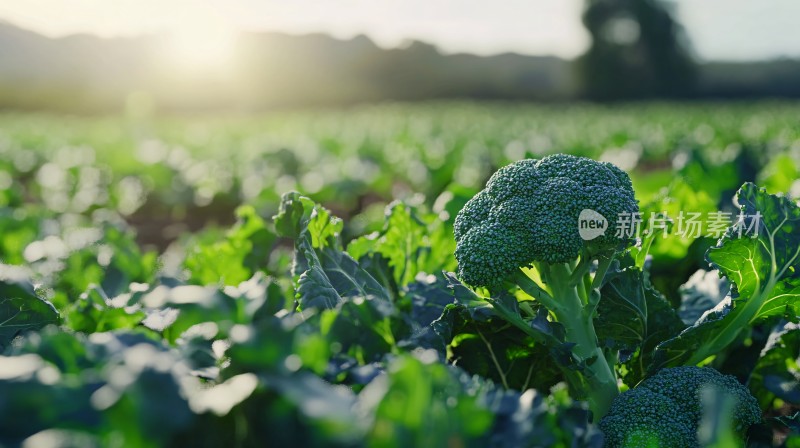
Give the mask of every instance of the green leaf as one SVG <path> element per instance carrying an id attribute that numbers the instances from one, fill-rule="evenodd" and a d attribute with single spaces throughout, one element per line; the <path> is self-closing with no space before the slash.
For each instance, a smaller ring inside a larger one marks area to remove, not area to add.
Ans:
<path id="1" fill-rule="evenodd" d="M 59 324 L 60 320 L 58 312 L 51 303 L 37 296 L 32 285 L 28 279 L 27 275 L 21 268 L 0 264 L 0 352 L 9 345 L 14 338 L 25 332 L 39 329 L 50 324 Z"/>
<path id="2" fill-rule="evenodd" d="M 768 194 L 766 190 L 751 183 L 745 183 L 737 194 L 737 200 L 744 215 L 750 217 L 760 214 L 760 223 L 753 218 L 748 218 L 744 224 L 759 224 L 742 230 L 741 234 L 736 226 L 731 227 L 716 247 L 709 249 L 707 256 L 710 262 L 735 284 L 741 297 L 757 292 L 750 287 L 757 284 L 768 285 L 770 279 L 776 283 L 785 279 L 800 277 L 800 207 L 790 198 Z"/>
<path id="3" fill-rule="evenodd" d="M 396 338 L 392 324 L 392 318 L 395 313 L 395 307 L 389 302 L 370 296 L 365 299 L 359 298 L 342 302 L 334 309 L 323 310 L 320 315 L 321 327 L 321 334 L 326 338 L 328 343 L 335 345 L 338 353 L 344 353 L 356 359 L 362 364 L 380 360 L 386 354 L 391 352 L 396 343 Z"/>
<path id="4" fill-rule="evenodd" d="M 276 227 L 282 236 L 294 237 L 295 255 L 293 270 L 296 277 L 296 297 L 300 309 L 315 308 L 333 308 L 346 299 L 357 297 L 365 298 L 371 296 L 390 303 L 390 297 L 388 291 L 356 262 L 350 255 L 342 251 L 339 239 L 342 226 L 341 220 L 332 216 L 327 210 L 294 192 L 283 195 L 279 214 L 275 218 Z"/>
<path id="5" fill-rule="evenodd" d="M 797 324 L 789 323 L 781 326 L 771 334 L 759 360 L 755 366 L 748 382 L 749 387 L 763 409 L 770 409 L 776 398 L 795 405 L 800 405 L 800 342 L 800 328 Z"/>
<path id="6" fill-rule="evenodd" d="M 681 285 L 679 290 L 681 297 L 681 302 L 678 313 L 684 323 L 688 325 L 692 325 L 707 311 L 713 308 L 724 299 L 730 287 L 729 282 L 724 277 L 720 278 L 717 272 L 700 269 L 693 274 L 685 284 Z"/>
<path id="7" fill-rule="evenodd" d="M 644 275 L 637 267 L 629 266 L 619 269 L 619 263 L 615 267 L 607 273 L 601 291 L 601 296 L 595 320 L 595 326 L 599 341 L 608 349 L 621 351 L 619 359 L 625 363 L 627 370 L 624 381 L 632 387 L 643 379 L 651 359 L 653 349 L 661 342 L 678 334 L 685 326 L 663 296 L 649 284 Z"/>
<path id="8" fill-rule="evenodd" d="M 408 314 L 411 319 L 417 324 L 421 326 L 427 326 L 440 317 L 446 305 L 453 303 L 453 298 L 452 291 L 448 288 L 448 284 L 441 273 L 437 276 L 431 275 L 418 277 L 416 281 L 408 285 L 403 292 L 404 298 L 410 302 L 411 308 Z"/>
<path id="9" fill-rule="evenodd" d="M 451 338 L 448 347 L 449 361 L 468 372 L 491 380 L 508 388 L 516 390 L 525 390 L 532 388 L 545 391 L 564 379 L 558 363 L 554 362 L 547 347 L 542 344 L 537 344 L 535 340 L 519 329 L 498 318 L 482 321 L 471 320 L 467 311 L 457 306 L 447 310 L 443 319 L 449 320 Z"/>
<path id="10" fill-rule="evenodd" d="M 648 305 L 644 289 L 644 282 L 642 273 L 639 269 L 632 267 L 620 269 L 618 265 L 607 272 L 601 291 L 601 298 L 597 310 L 597 316 L 595 320 L 595 326 L 598 338 L 602 345 L 615 350 L 634 351 L 645 338 L 648 331 Z"/>
<path id="11" fill-rule="evenodd" d="M 748 182 L 737 192 L 737 200 L 746 219 L 739 225 L 732 225 L 717 245 L 707 251 L 707 258 L 733 285 L 730 300 L 722 302 L 703 319 L 674 338 L 659 346 L 656 355 L 656 367 L 697 364 L 721 352 L 739 337 L 743 330 L 768 318 L 785 316 L 795 320 L 800 311 L 800 208 L 791 199 L 770 194 Z"/>
<path id="12" fill-rule="evenodd" d="M 394 271 L 389 265 L 389 261 L 378 252 L 358 257 L 358 263 L 360 267 L 368 273 L 382 285 L 389 294 L 393 301 L 397 301 L 401 291 L 394 277 Z"/>
<path id="13" fill-rule="evenodd" d="M 38 379 L 47 374 L 51 378 L 59 376 L 58 372 L 35 354 L 25 354 L 18 356 L 0 356 L 0 363 L 5 371 L 0 384 L 0 414 L 4 415 L 0 422 L 0 443 L 4 446 L 18 446 L 23 439 L 50 428 L 72 428 L 100 432 L 101 414 L 90 405 L 89 398 L 93 391 L 91 385 L 75 384 L 47 384 Z M 16 372 L 16 375 L 9 375 L 8 372 Z"/>
<path id="14" fill-rule="evenodd" d="M 282 196 L 278 214 L 273 219 L 279 236 L 290 238 L 296 240 L 307 237 L 311 246 L 315 248 L 330 246 L 341 249 L 341 244 L 339 239 L 343 224 L 340 218 L 331 215 L 328 210 L 320 206 L 310 199 L 295 192 L 289 192 Z"/>
<path id="15" fill-rule="evenodd" d="M 202 285 L 216 284 L 229 285 L 236 285 L 248 279 L 256 272 L 265 268 L 268 260 L 269 253 L 276 237 L 267 227 L 265 223 L 252 206 L 241 206 L 236 211 L 238 221 L 228 233 L 223 241 L 212 240 L 207 242 L 199 241 L 189 248 L 184 265 L 190 272 L 190 283 Z"/>
<path id="16" fill-rule="evenodd" d="M 127 308 L 127 300 L 123 303 L 110 299 L 102 288 L 92 284 L 87 291 L 80 295 L 78 299 L 69 306 L 66 311 L 66 325 L 73 330 L 87 333 L 102 332 L 123 329 L 129 329 L 138 325 L 145 317 L 145 313 L 135 308 Z M 124 300 L 128 295 L 123 295 L 119 297 Z"/>
<path id="17" fill-rule="evenodd" d="M 119 440 L 127 446 L 147 447 L 164 445 L 191 420 L 192 416 L 184 397 L 199 386 L 188 374 L 188 370 L 175 351 L 145 334 L 131 332 L 97 333 L 87 336 L 58 331 L 52 327 L 40 333 L 29 334 L 11 350 L 11 356 L 0 359 L 5 370 L 0 381 L 0 413 L 6 417 L 0 421 L 0 443 L 31 435 L 44 429 L 72 429 L 86 431 L 109 440 Z"/>
<path id="18" fill-rule="evenodd" d="M 337 429 L 335 437 L 341 438 L 356 439 L 363 434 L 362 428 L 363 424 L 354 411 L 356 397 L 350 389 L 342 387 L 334 387 L 317 376 L 307 372 L 299 372 L 291 376 L 266 375 L 263 379 L 267 388 L 278 390 L 285 399 L 296 406 L 302 414 L 319 424 Z"/>
<path id="19" fill-rule="evenodd" d="M 54 287 L 59 291 L 66 293 L 71 300 L 88 290 L 91 285 L 98 285 L 110 296 L 115 296 L 126 291 L 132 282 L 151 283 L 159 266 L 156 252 L 142 252 L 132 233 L 111 224 L 103 224 L 100 239 L 70 253 L 64 261 L 64 268 L 57 273 Z"/>
<path id="20" fill-rule="evenodd" d="M 354 259 L 344 252 L 330 248 L 325 248 L 315 252 L 309 251 L 309 269 L 300 275 L 297 285 L 297 296 L 301 309 L 309 307 L 330 308 L 347 298 L 372 296 L 390 302 L 388 292 L 368 273 L 362 269 Z"/>
<path id="21" fill-rule="evenodd" d="M 36 240 L 38 235 L 38 228 L 43 217 L 41 212 L 37 212 L 32 209 L 9 207 L 0 207 L 0 261 L 10 264 L 16 265 L 25 263 L 26 259 L 22 256 L 27 245 Z"/>
<path id="22" fill-rule="evenodd" d="M 563 327 L 547 319 L 547 311 L 542 307 L 538 308 L 533 316 L 523 316 L 516 298 L 508 293 L 492 298 L 483 298 L 464 285 L 451 273 L 444 273 L 453 291 L 456 303 L 447 306 L 442 317 L 433 324 L 435 330 L 449 347 L 448 349 L 457 365 L 472 373 L 480 374 L 506 386 L 523 390 L 528 387 L 547 388 L 567 377 L 573 381 L 573 372 L 580 369 L 571 351 L 572 344 L 566 343 Z"/>
<path id="23" fill-rule="evenodd" d="M 54 365 L 63 373 L 78 374 L 93 367 L 93 361 L 87 347 L 86 337 L 81 334 L 75 334 L 63 331 L 60 327 L 48 326 L 38 332 L 26 334 L 20 341 L 9 348 L 7 353 L 11 355 L 36 354 L 45 361 Z"/>
<path id="24" fill-rule="evenodd" d="M 243 373 L 260 373 L 286 370 L 285 360 L 293 354 L 294 348 L 292 329 L 297 325 L 274 317 L 264 321 L 257 327 L 245 327 L 245 331 L 232 335 L 230 348 L 225 353 L 230 360 L 230 365 L 221 373 L 227 378 Z"/>
<path id="25" fill-rule="evenodd" d="M 758 175 L 758 184 L 770 191 L 787 193 L 797 186 L 800 178 L 800 163 L 796 162 L 797 158 L 787 154 L 779 154 L 770 160 Z"/>
<path id="26" fill-rule="evenodd" d="M 665 259 L 678 260 L 685 257 L 690 246 L 698 236 L 703 238 L 707 233 L 707 226 L 704 218 L 707 213 L 716 212 L 718 199 L 711 196 L 703 190 L 694 188 L 681 179 L 676 179 L 653 201 L 643 206 L 641 211 L 643 231 L 649 229 L 650 233 L 642 235 L 646 250 L 643 255 L 652 254 L 656 261 Z M 665 238 L 663 230 L 658 228 L 648 229 L 648 223 L 653 213 L 657 216 L 664 215 L 670 219 L 666 223 L 667 229 Z M 697 221 L 701 224 L 696 229 L 687 224 L 693 213 L 699 214 Z M 645 257 L 639 256 L 636 264 L 641 268 Z M 684 236 L 679 235 L 680 231 Z"/>
<path id="27" fill-rule="evenodd" d="M 626 364 L 628 371 L 624 377 L 624 381 L 631 387 L 645 378 L 653 361 L 654 352 L 657 346 L 664 341 L 674 337 L 686 327 L 675 311 L 660 292 L 648 284 L 645 288 L 645 295 L 648 308 L 647 325 L 647 330 L 638 350 Z"/>
<path id="28" fill-rule="evenodd" d="M 216 326 L 222 337 L 226 336 L 234 325 L 257 323 L 266 319 L 283 309 L 284 299 L 279 288 L 261 273 L 257 273 L 253 278 L 242 283 L 237 287 L 228 286 L 222 291 L 214 287 L 204 287 L 193 285 L 180 285 L 173 287 L 161 285 L 149 291 L 138 300 L 149 313 L 143 324 L 147 327 L 162 332 L 169 341 L 174 342 L 185 331 L 194 325 L 209 322 Z"/>
<path id="29" fill-rule="evenodd" d="M 479 446 L 478 441 L 491 428 L 493 417 L 491 412 L 479 405 L 475 396 L 468 395 L 446 366 L 439 363 L 429 363 L 406 355 L 393 361 L 388 368 L 388 375 L 368 385 L 361 394 L 362 408 L 375 417 L 368 435 L 369 446 L 384 447 L 429 446 L 446 446 L 454 440 L 468 446 Z"/>
<path id="30" fill-rule="evenodd" d="M 382 231 L 358 238 L 348 245 L 347 250 L 358 261 L 363 257 L 377 253 L 386 258 L 393 272 L 394 280 L 400 287 L 413 281 L 419 273 L 431 274 L 455 268 L 455 260 L 452 255 L 455 249 L 455 241 L 450 231 L 445 227 L 444 222 L 433 216 L 424 216 L 415 208 L 401 202 L 394 202 L 386 208 L 386 218 Z"/>

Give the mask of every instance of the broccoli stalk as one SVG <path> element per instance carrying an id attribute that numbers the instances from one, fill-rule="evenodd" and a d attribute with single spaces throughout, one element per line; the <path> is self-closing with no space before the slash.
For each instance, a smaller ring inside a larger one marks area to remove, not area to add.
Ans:
<path id="1" fill-rule="evenodd" d="M 596 418 L 604 415 L 619 392 L 614 368 L 616 353 L 604 353 L 598 342 L 593 320 L 600 299 L 599 288 L 604 275 L 616 253 L 630 243 L 629 239 L 615 235 L 612 231 L 620 214 L 638 214 L 638 206 L 629 177 L 615 166 L 585 158 L 559 154 L 536 160 L 523 160 L 502 168 L 491 177 L 486 187 L 468 202 L 457 216 L 454 227 L 457 246 L 455 255 L 459 265 L 458 274 L 462 281 L 473 286 L 485 287 L 494 292 L 506 290 L 513 284 L 547 309 L 551 319 L 564 327 L 567 342 L 572 344 L 572 354 L 583 368 L 579 375 L 565 374 L 575 397 L 587 400 Z M 602 216 L 607 226 L 604 234 L 585 240 L 579 233 L 579 217 L 586 208 Z M 525 272 L 529 267 L 536 270 L 539 279 L 532 278 Z"/>
<path id="2" fill-rule="evenodd" d="M 599 347 L 593 319 L 596 307 L 599 302 L 599 293 L 592 285 L 599 285 L 604 272 L 600 272 L 592 279 L 585 266 L 591 266 L 591 259 L 581 259 L 575 266 L 565 263 L 548 264 L 544 263 L 535 263 L 536 269 L 542 277 L 542 288 L 547 293 L 539 297 L 538 301 L 551 312 L 557 322 L 564 326 L 566 338 L 569 342 L 574 343 L 573 353 L 580 362 L 585 361 L 587 365 L 583 373 L 586 384 L 581 388 L 590 407 L 595 415 L 600 416 L 604 415 L 619 392 L 614 366 L 615 357 L 608 359 L 607 354 Z M 530 285 L 533 281 L 521 270 L 516 283 L 524 292 L 531 295 Z M 612 258 L 605 258 L 605 267 Z"/>

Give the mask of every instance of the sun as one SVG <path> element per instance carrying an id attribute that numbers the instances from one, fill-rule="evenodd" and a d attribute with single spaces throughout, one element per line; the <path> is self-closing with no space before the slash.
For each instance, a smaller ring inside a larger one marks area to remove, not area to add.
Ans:
<path id="1" fill-rule="evenodd" d="M 224 24 L 210 21 L 191 20 L 170 31 L 165 49 L 165 59 L 178 70 L 209 74 L 225 72 L 231 65 L 234 56 L 237 37 L 237 33 L 235 29 Z"/>

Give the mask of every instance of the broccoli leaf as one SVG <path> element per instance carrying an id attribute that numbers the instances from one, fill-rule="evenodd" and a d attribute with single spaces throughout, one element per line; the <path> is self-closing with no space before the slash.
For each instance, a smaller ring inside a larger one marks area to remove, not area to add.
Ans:
<path id="1" fill-rule="evenodd" d="M 770 336 L 748 382 L 751 391 L 758 400 L 762 408 L 769 408 L 776 398 L 800 406 L 800 359 L 798 355 L 800 351 L 800 325 L 792 323 L 779 326 Z"/>
<path id="2" fill-rule="evenodd" d="M 252 206 L 241 206 L 236 211 L 238 220 L 234 227 L 225 235 L 225 239 L 221 241 L 214 238 L 207 242 L 199 241 L 191 247 L 184 263 L 191 273 L 190 282 L 194 284 L 204 285 L 221 283 L 227 285 L 235 285 L 248 279 L 257 271 L 265 267 L 275 236 L 266 226 L 264 221 Z"/>
<path id="3" fill-rule="evenodd" d="M 708 213 L 716 211 L 717 200 L 702 189 L 693 188 L 682 178 L 676 178 L 656 199 L 642 207 L 642 219 L 647 220 L 652 219 L 654 213 L 658 224 L 664 223 L 665 229 L 654 226 L 642 236 L 642 250 L 635 249 L 638 267 L 643 267 L 645 255 L 651 254 L 655 260 L 680 260 L 685 257 L 691 244 L 695 241 L 696 237 L 707 234 L 706 224 L 701 220 L 697 221 L 698 228 L 683 223 L 682 234 L 673 230 L 673 226 L 679 226 L 681 219 L 687 222 L 693 213 Z"/>
<path id="4" fill-rule="evenodd" d="M 713 308 L 725 298 L 730 287 L 726 278 L 720 278 L 716 272 L 700 269 L 693 274 L 685 284 L 681 285 L 679 290 L 681 297 L 681 303 L 677 313 L 686 325 L 693 325 L 705 312 Z"/>
<path id="5" fill-rule="evenodd" d="M 642 271 L 632 265 L 621 269 L 617 264 L 615 268 L 606 274 L 606 278 L 601 290 L 601 297 L 595 322 L 595 327 L 600 341 L 607 349 L 620 350 L 620 360 L 626 363 L 628 371 L 624 379 L 627 384 L 634 385 L 644 378 L 647 367 L 651 360 L 652 350 L 661 342 L 679 333 L 685 326 L 663 296 L 647 282 Z"/>
<path id="6" fill-rule="evenodd" d="M 433 323 L 439 321 L 447 305 L 454 303 L 453 292 L 448 288 L 449 283 L 440 272 L 439 276 L 429 275 L 419 275 L 415 282 L 411 283 L 404 288 L 403 293 L 404 302 L 411 308 L 403 316 L 409 328 L 410 336 L 404 340 L 399 342 L 399 346 L 408 349 L 419 347 L 428 349 L 432 348 L 438 350 L 442 359 L 446 359 L 445 344 L 435 330 Z"/>
<path id="7" fill-rule="evenodd" d="M 455 250 L 455 242 L 451 232 L 447 230 L 443 221 L 423 215 L 413 207 L 400 202 L 394 202 L 387 207 L 384 226 L 381 231 L 354 240 L 347 247 L 348 253 L 358 260 L 371 254 L 378 253 L 387 259 L 394 275 L 394 279 L 398 285 L 403 286 L 413 281 L 418 273 L 434 274 L 443 270 L 455 270 L 455 259 L 451 255 Z"/>
<path id="8" fill-rule="evenodd" d="M 19 268 L 4 265 L 0 265 L 0 352 L 17 336 L 26 331 L 39 329 L 49 324 L 58 324 L 60 319 L 57 311 L 49 302 L 37 296 L 32 285 L 27 278 L 27 274 Z"/>
<path id="9" fill-rule="evenodd" d="M 709 357 L 721 352 L 738 337 L 742 330 L 767 318 L 786 315 L 793 319 L 800 313 L 800 208 L 788 198 L 769 194 L 750 183 L 745 183 L 736 195 L 745 219 L 733 224 L 719 242 L 707 252 L 707 260 L 734 284 L 730 299 L 722 302 L 692 326 L 676 337 L 660 345 L 656 350 L 654 367 L 697 364 Z"/>
<path id="10" fill-rule="evenodd" d="M 639 349 L 626 364 L 628 371 L 624 378 L 625 383 L 631 386 L 645 378 L 653 359 L 654 351 L 657 346 L 664 341 L 676 336 L 686 327 L 680 319 L 676 312 L 661 293 L 650 285 L 646 285 L 644 290 L 648 308 L 647 321 L 647 331 Z"/>
<path id="11" fill-rule="evenodd" d="M 279 213 L 274 219 L 277 231 L 281 236 L 294 238 L 295 254 L 293 272 L 296 278 L 296 296 L 300 308 L 320 308 L 333 309 L 346 298 L 374 296 L 381 300 L 390 301 L 389 292 L 356 262 L 351 256 L 342 250 L 340 239 L 342 220 L 333 216 L 327 210 L 295 192 L 290 192 L 283 196 Z"/>
<path id="12" fill-rule="evenodd" d="M 510 387 L 522 390 L 528 387 L 547 388 L 564 379 L 570 382 L 578 381 L 574 374 L 585 366 L 578 364 L 571 351 L 573 345 L 565 341 L 564 329 L 560 324 L 549 321 L 547 309 L 538 307 L 533 316 L 523 316 L 517 298 L 507 293 L 493 298 L 483 298 L 464 285 L 451 272 L 445 274 L 455 297 L 455 303 L 447 306 L 441 318 L 433 324 L 435 330 L 449 346 L 451 353 L 458 358 L 456 364 L 473 373 L 477 373 Z"/>
<path id="13" fill-rule="evenodd" d="M 800 442 L 800 412 L 795 412 L 794 414 L 765 418 L 762 423 L 752 426 L 748 432 L 747 448 L 771 448 L 775 447 L 790 448 L 796 448 Z M 783 439 L 783 443 L 776 444 L 776 435 L 778 435 L 779 439 Z"/>
<path id="14" fill-rule="evenodd" d="M 123 294 L 114 299 L 110 299 L 102 287 L 95 285 L 91 285 L 88 290 L 81 294 L 65 311 L 65 325 L 73 330 L 88 333 L 111 331 L 126 328 L 132 328 L 139 324 L 145 318 L 145 314 L 137 309 L 130 309 L 126 307 L 127 303 L 119 303 L 118 299 L 125 299 L 130 294 Z"/>
<path id="15" fill-rule="evenodd" d="M 327 343 L 337 345 L 340 352 L 359 359 L 363 364 L 380 360 L 384 354 L 389 353 L 396 344 L 396 335 L 392 323 L 397 313 L 393 305 L 389 302 L 371 296 L 364 299 L 359 298 L 342 302 L 334 309 L 322 311 L 320 315 L 320 333 L 327 339 Z"/>
<path id="16" fill-rule="evenodd" d="M 634 351 L 644 339 L 647 332 L 648 310 L 647 298 L 644 291 L 642 273 L 639 269 L 631 267 L 620 269 L 618 264 L 615 269 L 607 273 L 604 284 L 601 289 L 601 299 L 598 306 L 595 326 L 600 343 L 608 348 L 626 351 Z"/>

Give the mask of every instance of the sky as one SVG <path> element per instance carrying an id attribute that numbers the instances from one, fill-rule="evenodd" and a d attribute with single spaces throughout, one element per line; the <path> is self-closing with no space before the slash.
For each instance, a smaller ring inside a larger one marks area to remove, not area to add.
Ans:
<path id="1" fill-rule="evenodd" d="M 108 37 L 168 32 L 212 40 L 241 31 L 282 31 L 292 33 L 326 32 L 340 38 L 348 38 L 364 33 L 383 47 L 397 47 L 414 38 L 432 43 L 446 53 L 463 52 L 490 54 L 511 51 L 527 54 L 547 54 L 570 58 L 580 55 L 589 44 L 589 38 L 580 21 L 584 0 L 227 0 L 4 0 L 0 5 L 0 19 L 54 37 L 77 33 L 90 33 Z M 748 60 L 787 57 L 800 58 L 800 27 L 796 23 L 800 13 L 800 0 L 672 0 L 679 20 L 685 28 L 696 55 L 705 60 Z"/>

